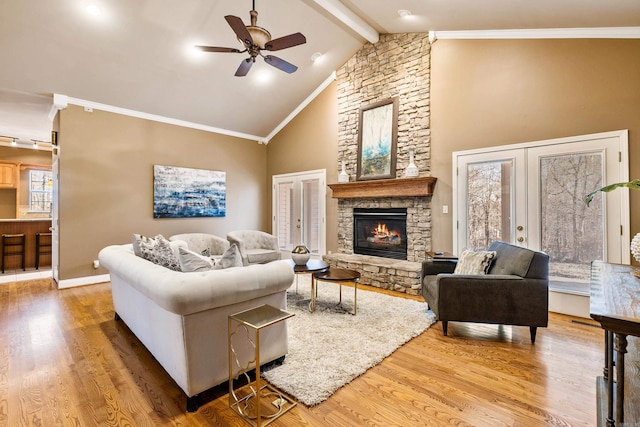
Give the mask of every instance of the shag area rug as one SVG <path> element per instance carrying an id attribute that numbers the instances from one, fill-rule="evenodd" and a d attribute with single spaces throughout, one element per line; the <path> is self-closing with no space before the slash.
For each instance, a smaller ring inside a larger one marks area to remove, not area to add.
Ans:
<path id="1" fill-rule="evenodd" d="M 263 372 L 263 377 L 272 384 L 307 406 L 314 406 L 327 399 L 340 388 L 376 365 L 402 345 L 428 328 L 435 321 L 433 313 L 429 311 L 426 303 L 358 289 L 357 296 L 357 316 L 352 316 L 354 292 L 352 287 L 342 286 L 342 306 L 337 306 L 339 299 L 339 285 L 328 282 L 319 282 L 319 289 L 315 313 L 309 313 L 310 293 L 310 279 L 308 275 L 300 275 L 297 294 L 295 282 L 287 292 L 288 311 L 296 315 L 287 320 L 289 333 L 289 352 L 283 364 Z"/>

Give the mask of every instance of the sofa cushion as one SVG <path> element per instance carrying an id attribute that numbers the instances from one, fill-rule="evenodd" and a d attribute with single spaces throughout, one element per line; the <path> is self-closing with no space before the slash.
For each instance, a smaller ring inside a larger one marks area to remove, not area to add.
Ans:
<path id="1" fill-rule="evenodd" d="M 475 251 L 464 250 L 458 258 L 458 262 L 453 274 L 479 275 L 483 275 L 487 273 L 492 261 L 496 254 L 496 251 L 481 251 L 473 252 Z"/>
<path id="2" fill-rule="evenodd" d="M 253 264 L 258 263 L 265 263 L 280 259 L 280 255 L 279 251 L 275 250 L 267 249 L 247 249 L 246 252 L 247 258 L 249 263 Z"/>
<path id="3" fill-rule="evenodd" d="M 218 260 L 216 262 L 214 269 L 218 270 L 223 269 L 234 267 L 242 267 L 243 265 L 242 259 L 236 244 L 234 243 L 226 250 L 222 257 Z"/>
<path id="4" fill-rule="evenodd" d="M 190 250 L 180 247 L 179 250 L 179 261 L 182 272 L 191 272 L 206 271 L 210 270 L 214 268 L 214 263 L 211 259 L 207 257 Z"/>

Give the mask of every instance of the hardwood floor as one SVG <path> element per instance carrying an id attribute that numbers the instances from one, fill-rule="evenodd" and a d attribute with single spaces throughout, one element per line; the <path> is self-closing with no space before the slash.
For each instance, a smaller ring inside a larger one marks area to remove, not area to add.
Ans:
<path id="1" fill-rule="evenodd" d="M 284 426 L 596 426 L 595 379 L 603 370 L 603 333 L 599 328 L 581 323 L 586 320 L 551 313 L 549 327 L 539 330 L 535 346 L 529 343 L 529 328 L 461 323 L 450 323 L 448 337 L 443 337 L 440 324 L 436 324 L 316 407 L 308 408 L 300 404 L 270 425 Z M 195 413 L 185 413 L 185 396 L 122 322 L 115 322 L 109 283 L 57 291 L 49 279 L 0 284 L 0 426 L 248 426 L 229 409 L 226 395 L 206 403 Z"/>

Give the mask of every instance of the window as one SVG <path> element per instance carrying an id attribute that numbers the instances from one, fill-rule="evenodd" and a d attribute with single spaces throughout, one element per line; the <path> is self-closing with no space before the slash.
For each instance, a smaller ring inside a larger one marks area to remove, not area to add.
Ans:
<path id="1" fill-rule="evenodd" d="M 47 170 L 29 170 L 29 211 L 34 212 L 51 212 L 52 196 L 52 172 Z"/>

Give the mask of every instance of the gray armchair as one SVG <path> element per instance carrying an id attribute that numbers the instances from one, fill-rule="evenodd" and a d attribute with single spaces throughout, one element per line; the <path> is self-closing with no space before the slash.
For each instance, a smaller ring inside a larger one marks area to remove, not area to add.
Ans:
<path id="1" fill-rule="evenodd" d="M 253 230 L 240 230 L 227 233 L 227 238 L 230 243 L 236 243 L 243 261 L 243 265 L 246 266 L 251 264 L 264 263 L 280 259 L 280 252 L 278 245 L 277 238 L 269 233 Z"/>
<path id="2" fill-rule="evenodd" d="M 544 253 L 501 242 L 494 242 L 488 250 L 497 252 L 486 275 L 459 275 L 453 274 L 457 261 L 427 261 L 423 262 L 422 283 L 422 296 L 442 323 L 443 335 L 447 335 L 449 321 L 455 321 L 530 326 L 531 343 L 535 343 L 537 327 L 546 327 L 548 323 L 548 276 L 549 256 Z"/>

